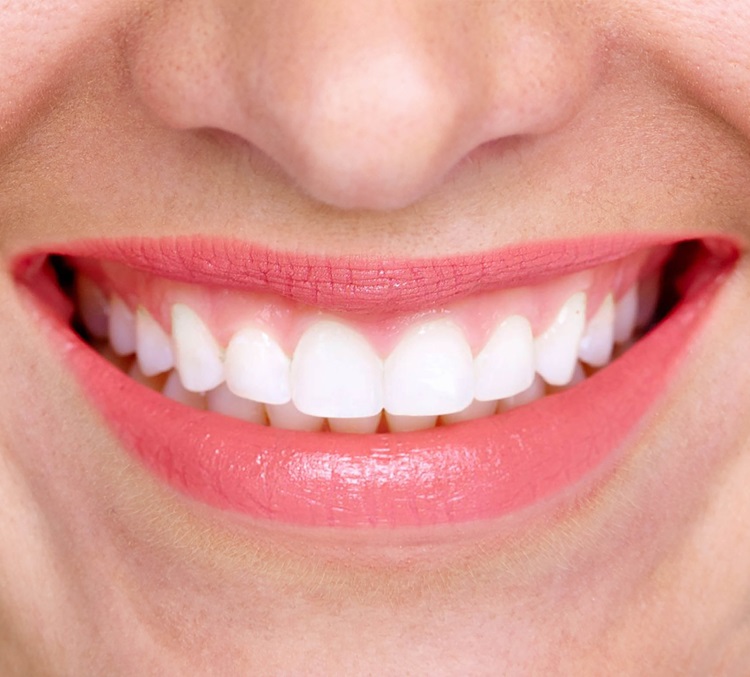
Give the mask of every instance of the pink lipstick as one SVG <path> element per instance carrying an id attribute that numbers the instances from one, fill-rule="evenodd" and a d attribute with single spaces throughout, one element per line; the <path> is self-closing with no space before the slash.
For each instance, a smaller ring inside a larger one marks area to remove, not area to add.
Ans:
<path id="1" fill-rule="evenodd" d="M 639 427 L 659 399 L 707 315 L 711 300 L 736 258 L 736 247 L 725 239 L 697 240 L 678 247 L 662 297 L 673 306 L 667 316 L 623 355 L 579 384 L 512 410 L 472 420 L 415 431 L 360 434 L 290 430 L 247 422 L 182 405 L 146 388 L 104 361 L 69 325 L 72 305 L 53 278 L 50 267 L 39 265 L 40 256 L 52 254 L 110 261 L 162 278 L 205 286 L 257 291 L 353 316 L 434 308 L 493 289 L 533 284 L 620 259 L 639 250 L 677 244 L 673 238 L 621 238 L 528 245 L 496 252 L 434 260 L 374 261 L 370 258 L 335 260 L 271 252 L 237 243 L 204 239 L 103 241 L 49 247 L 18 259 L 16 275 L 33 292 L 57 349 L 66 358 L 85 391 L 127 450 L 174 489 L 217 508 L 297 525 L 350 527 L 435 525 L 496 518 L 552 498 L 599 470 L 614 469 Z"/>

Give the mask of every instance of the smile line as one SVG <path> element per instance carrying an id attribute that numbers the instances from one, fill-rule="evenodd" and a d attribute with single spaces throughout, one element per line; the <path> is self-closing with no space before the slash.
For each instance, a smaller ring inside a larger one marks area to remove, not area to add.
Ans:
<path id="1" fill-rule="evenodd" d="M 497 517 L 555 494 L 591 472 L 620 447 L 666 386 L 670 373 L 699 324 L 705 308 L 717 286 L 716 277 L 731 264 L 733 248 L 728 243 L 714 242 L 704 245 L 703 263 L 678 307 L 665 322 L 609 367 L 572 389 L 502 415 L 411 433 L 364 435 L 306 433 L 268 428 L 210 413 L 194 411 L 142 387 L 113 369 L 102 369 L 100 358 L 77 338 L 68 352 L 73 369 L 125 446 L 174 487 L 216 507 L 299 524 L 339 526 L 436 524 Z M 71 347 L 72 333 L 65 322 L 52 321 L 53 335 Z M 39 292 L 44 285 L 38 274 L 30 284 Z"/>

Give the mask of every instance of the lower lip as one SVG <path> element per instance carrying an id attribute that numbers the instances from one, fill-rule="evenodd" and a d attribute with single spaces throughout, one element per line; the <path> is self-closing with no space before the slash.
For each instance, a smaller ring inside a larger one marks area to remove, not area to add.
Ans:
<path id="1" fill-rule="evenodd" d="M 199 501 L 221 509 L 303 526 L 424 526 L 495 518 L 557 495 L 609 461 L 622 458 L 624 446 L 667 385 L 671 375 L 707 315 L 706 309 L 719 286 L 717 271 L 707 272 L 663 323 L 613 364 L 570 390 L 493 417 L 411 433 L 366 435 L 295 432 L 255 425 L 180 405 L 139 385 L 107 363 L 79 339 L 65 323 L 55 318 L 52 324 L 60 348 L 93 401 L 124 444 L 167 484 Z"/>

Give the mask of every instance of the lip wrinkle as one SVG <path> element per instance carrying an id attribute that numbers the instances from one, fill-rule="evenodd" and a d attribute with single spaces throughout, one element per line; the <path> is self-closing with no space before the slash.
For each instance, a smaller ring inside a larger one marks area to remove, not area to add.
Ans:
<path id="1" fill-rule="evenodd" d="M 569 488 L 597 469 L 608 472 L 616 467 L 629 442 L 688 351 L 693 336 L 707 318 L 709 303 L 722 283 L 731 262 L 708 258 L 701 273 L 693 275 L 693 286 L 670 316 L 615 362 L 572 389 L 498 416 L 410 433 L 359 435 L 297 432 L 258 426 L 209 412 L 190 409 L 144 387 L 106 363 L 51 312 L 37 314 L 51 330 L 53 340 L 94 404 L 125 447 L 166 483 L 194 499 L 220 509 L 303 526 L 419 526 L 493 519 L 545 500 Z"/>
<path id="2" fill-rule="evenodd" d="M 644 248 L 670 244 L 693 237 L 686 234 L 679 237 L 625 235 L 518 244 L 491 251 L 437 258 L 407 259 L 354 256 L 332 257 L 277 251 L 235 240 L 204 237 L 106 239 L 51 245 L 30 255 L 53 254 L 96 258 L 123 263 L 142 271 L 182 282 L 275 293 L 322 310 L 352 313 L 405 312 L 422 310 L 488 290 L 529 285 L 618 259 Z"/>
<path id="3" fill-rule="evenodd" d="M 195 500 L 220 509 L 303 526 L 419 526 L 493 519 L 561 494 L 587 476 L 605 477 L 618 466 L 629 444 L 682 361 L 689 356 L 693 338 L 709 316 L 710 303 L 739 256 L 737 248 L 719 246 L 703 240 L 694 266 L 681 276 L 680 285 L 688 285 L 684 298 L 666 319 L 617 360 L 577 386 L 512 411 L 482 419 L 410 433 L 359 435 L 298 432 L 265 427 L 184 406 L 140 385 L 101 358 L 74 333 L 60 301 L 61 293 L 49 294 L 55 276 L 49 265 L 32 265 L 28 254 L 17 261 L 17 278 L 34 308 L 33 315 L 50 334 L 54 348 L 72 371 L 92 403 L 124 447 L 167 484 Z M 163 241 L 149 241 L 139 250 L 154 258 Z M 554 265 L 577 264 L 565 248 Z M 607 251 L 609 241 L 603 240 L 586 261 Z M 101 252 L 103 244 L 87 244 Z M 126 254 L 133 257 L 132 242 Z"/>

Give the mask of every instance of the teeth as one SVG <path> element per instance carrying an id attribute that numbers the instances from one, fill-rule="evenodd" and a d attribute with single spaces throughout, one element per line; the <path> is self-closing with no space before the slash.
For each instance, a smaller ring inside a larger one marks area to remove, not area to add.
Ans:
<path id="1" fill-rule="evenodd" d="M 99 287 L 94 284 L 89 278 L 79 274 L 76 278 L 76 291 L 79 313 L 84 325 L 91 336 L 98 339 L 104 339 L 108 337 L 109 312 L 109 304 L 106 297 Z"/>
<path id="2" fill-rule="evenodd" d="M 371 434 L 376 432 L 379 426 L 381 419 L 381 412 L 369 417 L 353 418 L 328 418 L 329 427 L 332 432 L 366 434 Z"/>
<path id="3" fill-rule="evenodd" d="M 128 373 L 131 378 L 137 382 L 157 392 L 161 392 L 162 389 L 165 382 L 165 376 L 157 375 L 158 376 L 144 374 L 137 361 L 133 361 Z"/>
<path id="4" fill-rule="evenodd" d="M 586 374 L 582 365 L 580 362 L 576 362 L 573 375 L 568 383 L 563 386 L 548 386 L 545 393 L 550 394 L 563 392 L 571 388 L 586 379 Z"/>
<path id="5" fill-rule="evenodd" d="M 325 421 L 325 419 L 321 417 L 310 416 L 299 411 L 292 401 L 285 404 L 275 405 L 266 405 L 269 421 L 272 426 L 279 428 L 291 430 L 314 432 L 322 429 Z"/>
<path id="6" fill-rule="evenodd" d="M 408 432 L 490 416 L 565 390 L 587 378 L 582 363 L 599 369 L 632 344 L 636 327 L 648 326 L 655 311 L 660 285 L 658 273 L 634 284 L 617 302 L 608 293 L 592 318 L 586 323 L 586 292 L 575 293 L 561 306 L 552 324 L 535 339 L 529 321 L 521 315 L 509 316 L 495 328 L 475 360 L 462 329 L 448 316 L 427 321 L 408 330 L 384 362 L 363 335 L 341 321 L 319 320 L 302 334 L 291 360 L 269 333 L 250 326 L 235 333 L 224 352 L 200 317 L 186 304 L 172 306 L 172 338 L 141 305 L 134 314 L 120 296 L 113 295 L 109 303 L 100 289 L 89 279 L 79 274 L 75 281 L 79 316 L 93 338 L 109 338 L 109 344 L 97 344 L 97 349 L 136 381 L 176 401 L 257 424 L 293 430 L 369 434 L 382 430 Z"/>
<path id="7" fill-rule="evenodd" d="M 239 397 L 230 391 L 224 383 L 206 394 L 206 401 L 208 410 L 228 416 L 240 419 L 249 422 L 262 425 L 266 425 L 266 414 L 264 405 L 258 402 L 255 402 Z"/>
<path id="8" fill-rule="evenodd" d="M 120 355 L 129 355 L 135 352 L 136 347 L 135 318 L 133 313 L 124 302 L 124 301 L 117 296 L 113 296 L 110 304 L 109 323 L 108 327 L 110 344 L 115 352 Z"/>
<path id="9" fill-rule="evenodd" d="M 379 414 L 383 407 L 383 366 L 381 360 L 361 334 L 337 322 L 320 321 L 307 330 L 298 343 L 292 362 L 291 371 L 293 398 L 295 405 L 300 411 L 314 416 L 344 418 L 363 418 Z"/>
<path id="10" fill-rule="evenodd" d="M 174 367 L 174 359 L 169 337 L 159 324 L 148 312 L 144 307 L 138 307 L 136 314 L 136 348 L 138 363 L 144 375 L 149 376 L 168 371 Z"/>
<path id="11" fill-rule="evenodd" d="M 474 375 L 472 353 L 461 331 L 451 320 L 438 320 L 422 325 L 402 339 L 385 362 L 384 375 L 385 409 L 392 414 L 412 416 L 430 416 L 453 413 L 465 409 L 473 400 L 473 388 Z"/>
<path id="12" fill-rule="evenodd" d="M 221 350 L 210 332 L 198 316 L 185 304 L 175 304 L 172 309 L 172 333 L 174 344 L 175 362 L 182 384 L 187 390 L 195 392 L 206 392 L 218 386 L 224 379 L 224 372 L 221 356 Z"/>
<path id="13" fill-rule="evenodd" d="M 494 414 L 498 404 L 496 400 L 488 401 L 481 401 L 477 399 L 472 402 L 467 408 L 459 412 L 454 413 L 441 416 L 441 421 L 446 424 L 450 424 L 482 418 L 490 416 Z"/>
<path id="14" fill-rule="evenodd" d="M 536 370 L 546 382 L 552 385 L 566 385 L 572 378 L 576 363 L 579 345 L 584 330 L 586 311 L 586 293 L 578 292 L 569 298 L 560 310 L 552 325 L 540 336 L 535 341 Z"/>
<path id="15" fill-rule="evenodd" d="M 236 333 L 227 346 L 225 358 L 225 372 L 227 385 L 232 392 L 241 397 L 270 404 L 286 404 L 291 400 L 290 360 L 278 344 L 265 332 L 255 328 L 245 328 Z"/>
<path id="16" fill-rule="evenodd" d="M 175 371 L 171 371 L 163 388 L 162 394 L 170 399 L 190 407 L 202 410 L 205 409 L 205 397 L 200 393 L 188 391 L 183 386 L 179 374 Z"/>
<path id="17" fill-rule="evenodd" d="M 635 329 L 638 313 L 638 296 L 636 287 L 634 284 L 616 304 L 615 309 L 614 334 L 616 343 L 623 343 L 630 339 Z"/>
<path id="18" fill-rule="evenodd" d="M 595 367 L 600 367 L 605 365 L 610 361 L 614 344 L 614 334 L 615 306 L 613 297 L 610 293 L 604 300 L 595 314 L 589 321 L 579 345 L 578 356 L 585 363 Z"/>
<path id="19" fill-rule="evenodd" d="M 509 411 L 516 408 L 533 402 L 541 398 L 545 395 L 545 383 L 541 377 L 537 375 L 529 388 L 523 392 L 501 401 L 498 405 L 498 411 Z"/>
<path id="20" fill-rule="evenodd" d="M 386 421 L 391 432 L 411 432 L 419 430 L 431 428 L 435 426 L 437 422 L 437 416 L 423 415 L 424 416 L 396 415 L 386 411 Z"/>
<path id="21" fill-rule="evenodd" d="M 516 315 L 508 318 L 499 325 L 475 360 L 475 396 L 477 400 L 496 400 L 509 397 L 523 391 L 529 387 L 534 379 L 535 370 L 534 342 L 530 324 L 524 317 Z"/>

